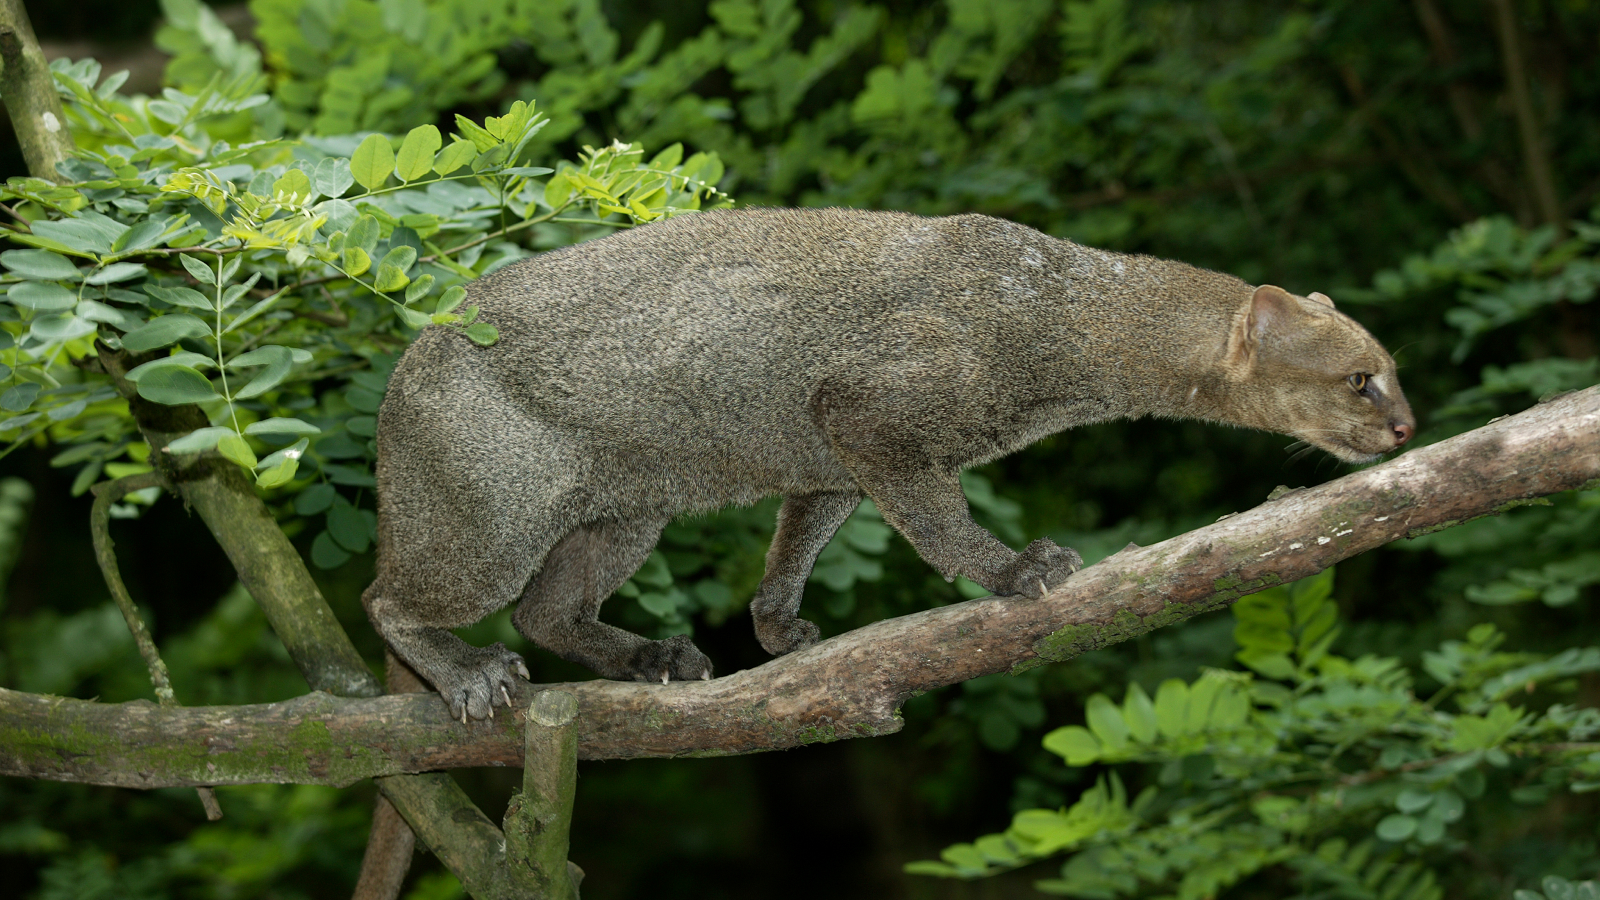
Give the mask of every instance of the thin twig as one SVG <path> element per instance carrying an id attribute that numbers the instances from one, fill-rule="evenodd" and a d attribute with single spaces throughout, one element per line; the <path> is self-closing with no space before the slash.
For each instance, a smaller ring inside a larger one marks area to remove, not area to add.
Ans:
<path id="1" fill-rule="evenodd" d="M 31 233 L 31 225 L 30 221 L 20 215 L 10 206 L 4 203 L 0 203 L 0 209 L 25 226 L 30 226 L 29 229 Z"/>
<path id="2" fill-rule="evenodd" d="M 91 509 L 91 534 L 97 560 L 107 585 L 147 666 L 159 705 L 170 707 L 179 705 L 171 686 L 167 668 L 121 577 L 109 531 L 110 507 L 130 493 L 154 487 L 170 489 L 169 481 L 158 471 L 150 471 L 95 485 L 92 489 L 95 499 Z M 216 821 L 222 818 L 222 811 L 212 788 L 203 786 L 196 789 L 208 820 Z"/>
<path id="3" fill-rule="evenodd" d="M 151 471 L 96 485 L 92 489 L 95 499 L 91 512 L 91 532 L 97 561 L 114 600 L 117 604 L 148 668 L 158 701 L 164 705 L 177 702 L 168 678 L 167 669 L 121 578 L 108 528 L 110 507 L 130 493 L 152 487 L 168 487 L 167 479 L 159 472 Z"/>
<path id="4" fill-rule="evenodd" d="M 1523 58 L 1515 13 L 1510 0 L 1491 0 L 1511 102 L 1517 122 L 1528 176 L 1542 223 L 1554 226 L 1559 230 L 1565 231 L 1565 221 L 1556 189 L 1547 143 L 1540 130 L 1533 107 L 1527 70 Z"/>

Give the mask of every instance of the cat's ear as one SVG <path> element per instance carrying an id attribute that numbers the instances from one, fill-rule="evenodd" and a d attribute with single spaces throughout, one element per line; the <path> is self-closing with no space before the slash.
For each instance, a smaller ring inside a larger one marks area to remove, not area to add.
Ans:
<path id="1" fill-rule="evenodd" d="M 1307 299 L 1323 304 L 1331 308 L 1335 307 L 1334 302 L 1326 295 L 1319 292 L 1313 292 L 1308 295 Z"/>
<path id="2" fill-rule="evenodd" d="M 1226 354 L 1227 365 L 1237 373 L 1242 374 L 1250 370 L 1263 336 L 1290 328 L 1295 320 L 1304 315 L 1296 298 L 1285 290 L 1273 285 L 1263 285 L 1255 289 L 1250 299 L 1241 310 L 1229 337 Z"/>

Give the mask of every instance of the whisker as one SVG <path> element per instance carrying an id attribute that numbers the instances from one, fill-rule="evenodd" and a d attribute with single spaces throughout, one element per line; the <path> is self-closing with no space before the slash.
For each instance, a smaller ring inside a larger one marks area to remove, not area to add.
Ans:
<path id="1" fill-rule="evenodd" d="M 1313 445 L 1307 444 L 1285 460 L 1284 466 L 1286 467 L 1307 455 L 1319 449 Z"/>

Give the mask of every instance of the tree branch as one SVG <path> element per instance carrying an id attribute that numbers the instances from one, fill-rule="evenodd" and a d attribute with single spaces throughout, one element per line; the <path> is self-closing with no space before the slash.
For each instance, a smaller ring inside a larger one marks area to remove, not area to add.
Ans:
<path id="1" fill-rule="evenodd" d="M 1242 595 L 1307 576 L 1384 543 L 1437 530 L 1600 481 L 1600 386 L 1564 396 L 1464 434 L 1314 488 L 1301 490 L 1147 548 L 1130 548 L 1083 571 L 1039 601 L 986 598 L 881 621 L 760 666 L 711 681 L 652 685 L 599 680 L 558 686 L 579 699 L 579 757 L 591 759 L 749 753 L 898 731 L 900 704 L 916 694 L 986 674 L 1023 669 L 1072 657 L 1231 603 Z M 473 766 L 522 765 L 524 737 L 519 715 L 461 725 L 431 693 L 348 699 L 317 693 L 274 705 L 164 709 L 144 701 L 113 705 L 0 690 L 0 774 L 130 787 L 282 782 L 346 785 L 365 777 Z M 524 686 L 515 700 L 524 707 L 543 686 Z"/>
<path id="2" fill-rule="evenodd" d="M 22 0 L 0 0 L 0 77 L 0 95 L 4 100 L 26 163 L 32 175 L 59 182 L 65 179 L 56 169 L 56 165 L 71 156 L 74 146 L 52 74 L 35 37 Z"/>
<path id="3" fill-rule="evenodd" d="M 1517 122 L 1526 168 L 1541 222 L 1565 231 L 1566 222 L 1555 186 L 1551 158 L 1534 110 L 1527 70 L 1524 63 L 1520 41 L 1521 36 L 1511 0 L 1490 0 L 1495 20 L 1494 24 L 1499 40 L 1510 98 Z"/>

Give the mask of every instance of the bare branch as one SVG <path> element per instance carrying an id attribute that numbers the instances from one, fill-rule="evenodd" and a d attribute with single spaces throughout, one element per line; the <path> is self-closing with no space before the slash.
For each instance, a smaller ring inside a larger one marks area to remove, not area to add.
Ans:
<path id="1" fill-rule="evenodd" d="M 1534 111 L 1528 74 L 1523 58 L 1520 32 L 1511 0 L 1491 0 L 1494 16 L 1494 25 L 1499 39 L 1509 94 L 1518 125 L 1527 172 L 1541 222 L 1565 230 L 1566 223 L 1554 182 L 1553 167 L 1548 147 Z"/>
<path id="2" fill-rule="evenodd" d="M 1295 491 L 1243 513 L 1146 548 L 1131 548 L 1086 569 L 1040 601 L 986 598 L 878 622 L 780 659 L 712 681 L 658 685 L 597 681 L 560 685 L 579 700 L 579 754 L 587 759 L 749 753 L 899 730 L 899 706 L 913 695 L 971 678 L 1065 659 L 1231 603 L 1244 594 L 1304 577 L 1376 546 L 1501 512 L 1541 496 L 1583 487 L 1600 481 L 1600 386 L 1564 396 L 1464 434 L 1314 488 Z M 166 709 L 144 702 L 111 705 L 0 690 L 0 774 L 131 787 L 282 782 L 346 785 L 367 777 L 462 767 L 522 765 L 524 736 L 518 715 L 461 725 L 431 693 L 348 700 L 318 693 L 275 705 Z M 521 708 L 544 686 L 525 686 L 516 699 Z"/>

